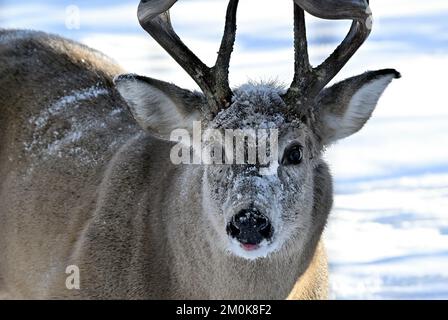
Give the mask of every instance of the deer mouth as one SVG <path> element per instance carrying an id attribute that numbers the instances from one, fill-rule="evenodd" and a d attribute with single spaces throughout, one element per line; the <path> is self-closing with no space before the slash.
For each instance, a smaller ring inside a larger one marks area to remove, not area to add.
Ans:
<path id="1" fill-rule="evenodd" d="M 246 251 L 254 251 L 260 248 L 260 245 L 258 244 L 241 244 L 240 247 Z"/>
<path id="2" fill-rule="evenodd" d="M 242 243 L 235 239 L 231 238 L 229 242 L 229 246 L 228 248 L 229 252 L 237 256 L 245 259 L 250 260 L 262 259 L 267 257 L 273 252 L 278 250 L 278 245 L 276 242 L 272 242 L 272 240 L 264 240 L 258 244 L 246 243 Z"/>

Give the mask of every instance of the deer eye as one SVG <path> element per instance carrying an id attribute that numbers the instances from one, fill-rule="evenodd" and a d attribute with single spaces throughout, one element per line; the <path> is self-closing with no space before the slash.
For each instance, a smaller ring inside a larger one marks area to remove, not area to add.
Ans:
<path id="1" fill-rule="evenodd" d="M 288 148 L 287 148 L 285 152 L 283 157 L 282 164 L 287 165 L 296 165 L 300 164 L 303 158 L 303 151 L 301 146 L 299 145 L 294 145 Z"/>

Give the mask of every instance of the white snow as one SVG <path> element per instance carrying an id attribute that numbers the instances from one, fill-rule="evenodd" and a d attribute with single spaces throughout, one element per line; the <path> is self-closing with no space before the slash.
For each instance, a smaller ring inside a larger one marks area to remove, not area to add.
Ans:
<path id="1" fill-rule="evenodd" d="M 278 160 L 273 160 L 275 161 L 271 161 L 269 167 L 260 169 L 260 174 L 264 176 L 277 176 L 278 174 L 279 163 Z"/>
<path id="2" fill-rule="evenodd" d="M 336 203 L 332 221 L 326 235 L 332 269 L 332 293 L 334 298 L 448 298 L 448 220 L 446 216 L 446 208 L 448 204 L 448 173 L 441 173 L 392 178 L 378 179 L 353 183 L 342 183 L 338 185 Z"/>
<path id="3" fill-rule="evenodd" d="M 368 70 L 393 67 L 402 72 L 403 78 L 392 83 L 381 100 L 370 121 L 362 131 L 332 147 L 326 155 L 335 177 L 335 206 L 325 235 L 331 266 L 331 296 L 338 299 L 383 298 L 448 298 L 448 114 L 446 94 L 446 77 L 448 70 L 448 2 L 444 0 L 374 0 L 371 4 L 375 21 L 373 31 L 368 41 L 342 71 L 338 80 Z M 39 29 L 61 34 L 92 46 L 111 56 L 131 72 L 143 74 L 194 89 L 196 85 L 149 36 L 141 29 L 135 16 L 137 2 L 112 0 L 106 7 L 89 2 L 72 2 L 79 5 L 81 12 L 80 30 L 68 30 L 64 28 L 65 6 L 63 2 L 45 1 L 21 1 L 3 0 L 0 12 L 0 26 Z M 233 85 L 244 83 L 249 79 L 277 79 L 283 83 L 290 83 L 293 75 L 292 26 L 291 1 L 278 1 L 273 8 L 272 1 L 258 0 L 254 11 L 254 1 L 240 1 L 237 43 L 232 60 L 230 78 Z M 215 60 L 223 25 L 226 1 L 193 0 L 180 2 L 173 7 L 172 18 L 181 38 L 210 66 Z M 349 21 L 331 22 L 310 18 L 308 31 L 311 61 L 316 64 L 323 60 L 336 46 L 348 30 Z M 197 10 L 208 13 L 200 17 L 196 14 Z"/>
<path id="4" fill-rule="evenodd" d="M 57 114 L 61 112 L 68 107 L 77 107 L 72 105 L 83 101 L 93 99 L 101 95 L 104 95 L 108 93 L 107 89 L 99 87 L 96 85 L 88 88 L 79 90 L 75 90 L 71 92 L 67 95 L 62 97 L 55 102 L 50 106 L 43 111 L 38 117 L 29 119 L 30 124 L 35 124 L 38 129 L 39 129 L 45 126 L 51 115 Z"/>
<path id="5" fill-rule="evenodd" d="M 33 137 L 30 142 L 24 144 L 25 150 L 32 156 L 38 153 L 43 153 L 43 160 L 48 156 L 54 156 L 63 157 L 61 149 L 67 146 L 70 146 L 81 139 L 82 135 L 86 133 L 94 125 L 93 123 L 85 124 L 78 120 L 73 122 L 70 130 L 60 137 L 58 132 L 53 132 L 50 142 L 42 138 L 47 124 L 52 117 L 62 113 L 69 108 L 77 108 L 79 103 L 83 101 L 94 99 L 100 96 L 108 93 L 107 89 L 101 87 L 97 84 L 88 88 L 74 90 L 68 94 L 60 98 L 42 111 L 38 116 L 30 117 L 29 122 L 33 127 Z M 79 148 L 69 148 L 68 153 L 73 154 L 79 154 L 82 150 Z M 43 143 L 47 145 L 42 146 Z"/>

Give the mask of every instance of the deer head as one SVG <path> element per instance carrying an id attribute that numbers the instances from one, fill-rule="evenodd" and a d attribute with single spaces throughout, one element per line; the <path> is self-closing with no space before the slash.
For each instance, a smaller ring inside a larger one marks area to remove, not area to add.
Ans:
<path id="1" fill-rule="evenodd" d="M 188 91 L 158 80 L 134 75 L 125 75 L 115 78 L 116 86 L 128 104 L 136 120 L 143 128 L 159 138 L 169 140 L 171 131 L 181 128 L 192 132 L 193 121 L 201 121 L 204 127 L 220 130 L 269 128 L 278 130 L 278 155 L 270 165 L 271 175 L 263 175 L 259 164 L 235 164 L 204 166 L 202 203 L 204 216 L 214 231 L 221 247 L 239 256 L 251 259 L 265 256 L 284 247 L 289 243 L 296 243 L 303 252 L 311 238 L 322 231 L 327 219 L 328 212 L 316 214 L 316 200 L 331 203 L 331 199 L 320 199 L 319 194 L 326 188 L 331 188 L 331 181 L 321 156 L 325 146 L 359 131 L 370 117 L 381 95 L 392 79 L 400 76 L 397 71 L 390 69 L 369 72 L 353 77 L 327 88 L 327 84 L 332 80 L 368 37 L 370 30 L 370 10 L 367 0 L 294 0 L 295 72 L 291 86 L 287 89 L 271 83 L 246 84 L 231 91 L 228 78 L 230 58 L 235 40 L 238 0 L 229 0 L 223 38 L 214 67 L 207 67 L 177 36 L 170 22 L 169 9 L 177 0 L 145 0 L 139 4 L 138 17 L 141 25 L 174 59 L 197 83 L 203 93 Z M 304 11 L 323 19 L 351 19 L 353 23 L 347 36 L 332 54 L 320 66 L 312 67 L 309 62 L 306 35 Z"/>

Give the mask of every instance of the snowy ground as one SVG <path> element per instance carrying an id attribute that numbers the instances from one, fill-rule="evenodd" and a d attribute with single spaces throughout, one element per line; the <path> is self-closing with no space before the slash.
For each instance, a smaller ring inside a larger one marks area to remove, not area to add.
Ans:
<path id="1" fill-rule="evenodd" d="M 335 206 L 326 234 L 331 266 L 331 279 L 332 297 L 340 299 L 448 299 L 448 104 L 446 100 L 448 65 L 448 2 L 444 0 L 372 0 L 371 5 L 375 18 L 374 31 L 366 44 L 339 75 L 339 79 L 371 69 L 393 67 L 402 72 L 403 78 L 393 83 L 383 97 L 373 118 L 362 132 L 331 148 L 326 155 L 335 176 L 336 190 Z M 0 27 L 29 28 L 53 32 L 83 42 L 110 55 L 130 71 L 174 82 L 180 85 L 193 88 L 194 84 L 140 28 L 135 15 L 138 0 L 122 1 L 0 0 Z M 291 1 L 281 0 L 275 2 L 275 8 L 269 0 L 243 1 L 240 6 L 238 39 L 231 70 L 231 80 L 234 85 L 242 83 L 249 79 L 275 79 L 287 83 L 292 79 L 293 63 L 291 43 L 292 14 Z M 220 38 L 226 0 L 180 0 L 172 12 L 175 27 L 189 46 L 209 64 L 213 62 Z M 309 18 L 309 31 L 312 62 L 317 63 L 333 50 L 348 28 L 349 22 L 330 22 Z M 80 20 L 76 16 L 76 12 L 68 5 L 76 5 L 80 12 Z"/>

